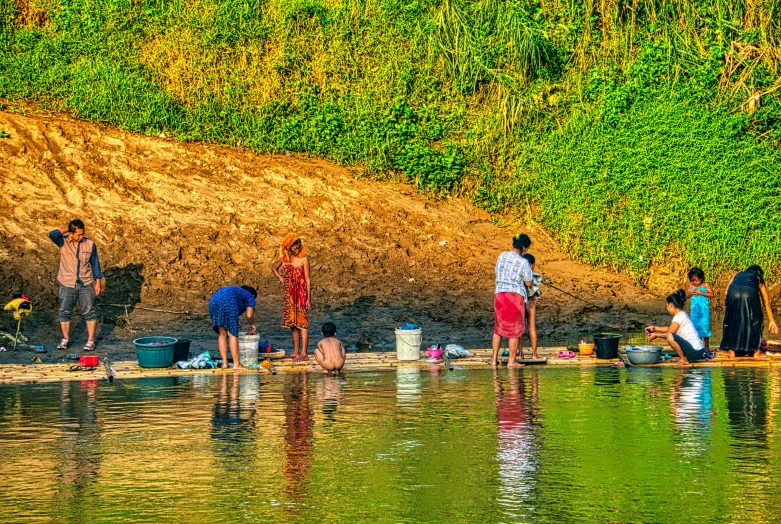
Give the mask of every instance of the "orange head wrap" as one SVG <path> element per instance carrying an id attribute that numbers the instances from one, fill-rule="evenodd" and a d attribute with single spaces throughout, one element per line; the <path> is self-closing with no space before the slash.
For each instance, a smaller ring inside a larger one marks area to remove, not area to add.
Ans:
<path id="1" fill-rule="evenodd" d="M 290 255 L 289 250 L 292 245 L 296 243 L 296 241 L 300 241 L 300 238 L 295 233 L 289 233 L 284 239 L 281 244 L 279 251 L 279 257 L 281 261 L 286 262 L 290 262 Z M 297 255 L 299 258 L 307 256 L 302 244 L 302 248 L 299 254 Z"/>

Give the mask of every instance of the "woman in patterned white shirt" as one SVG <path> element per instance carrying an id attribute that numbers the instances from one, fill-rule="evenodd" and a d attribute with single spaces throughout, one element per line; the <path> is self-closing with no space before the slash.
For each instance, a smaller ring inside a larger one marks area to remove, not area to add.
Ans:
<path id="1" fill-rule="evenodd" d="M 513 250 L 501 253 L 497 261 L 495 269 L 496 277 L 496 286 L 494 302 L 495 322 L 492 344 L 493 353 L 491 362 L 493 366 L 497 366 L 500 346 L 503 338 L 507 338 L 509 342 L 509 354 L 508 367 L 522 367 L 516 360 L 520 339 L 524 334 L 525 315 L 526 287 L 532 285 L 532 272 L 528 261 L 522 257 L 531 245 L 531 240 L 527 234 L 518 234 L 513 239 Z"/>

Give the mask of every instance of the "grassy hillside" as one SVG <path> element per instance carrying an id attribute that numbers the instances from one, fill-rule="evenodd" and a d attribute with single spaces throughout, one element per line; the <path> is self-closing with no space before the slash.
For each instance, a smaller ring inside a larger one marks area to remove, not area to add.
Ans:
<path id="1" fill-rule="evenodd" d="M 488 209 L 532 213 L 574 257 L 626 271 L 642 282 L 650 266 L 675 257 L 717 273 L 756 263 L 778 269 L 781 256 L 780 194 L 781 184 L 781 0 L 739 2 L 724 0 L 539 1 L 395 0 L 0 0 L 0 98 L 27 99 L 134 131 L 248 146 L 257 150 L 303 152 L 362 167 L 371 175 L 399 175 L 433 196 L 463 193 Z"/>

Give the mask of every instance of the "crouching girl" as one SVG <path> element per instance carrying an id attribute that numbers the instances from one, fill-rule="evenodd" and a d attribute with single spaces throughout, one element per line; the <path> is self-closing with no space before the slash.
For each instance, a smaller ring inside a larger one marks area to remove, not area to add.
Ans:
<path id="1" fill-rule="evenodd" d="M 696 362 L 703 359 L 705 355 L 704 345 L 697 332 L 696 328 L 683 308 L 686 300 L 686 293 L 682 288 L 668 296 L 666 305 L 668 313 L 673 316 L 671 324 L 667 326 L 650 326 L 646 328 L 648 340 L 665 339 L 679 357 L 678 366 L 684 366 L 692 362 Z"/>

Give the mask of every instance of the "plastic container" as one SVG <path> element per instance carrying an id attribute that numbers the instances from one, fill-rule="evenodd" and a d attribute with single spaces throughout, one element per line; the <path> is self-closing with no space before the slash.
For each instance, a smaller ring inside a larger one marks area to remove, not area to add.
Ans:
<path id="1" fill-rule="evenodd" d="M 173 366 L 174 361 L 174 349 L 178 339 L 171 337 L 157 336 L 153 337 L 144 337 L 133 340 L 136 349 L 139 366 L 146 368 L 161 368 Z"/>
<path id="2" fill-rule="evenodd" d="M 431 358 L 436 359 L 440 359 L 442 355 L 443 350 L 440 348 L 435 347 L 431 347 L 427 349 L 427 355 Z"/>
<path id="3" fill-rule="evenodd" d="M 189 360 L 189 352 L 190 348 L 191 340 L 187 339 L 179 339 L 176 343 L 174 349 L 174 362 L 183 361 Z"/>
<path id="4" fill-rule="evenodd" d="M 260 340 L 260 333 L 249 335 L 245 332 L 239 334 L 238 338 L 239 344 L 239 360 L 242 365 L 247 366 L 258 363 L 258 348 Z"/>
<path id="5" fill-rule="evenodd" d="M 626 351 L 627 357 L 630 363 L 634 365 L 645 365 L 658 363 L 661 357 L 662 347 L 658 346 L 627 346 Z"/>
<path id="6" fill-rule="evenodd" d="M 420 351 L 422 340 L 422 328 L 406 330 L 398 329 L 395 330 L 396 338 L 396 344 L 397 360 L 410 361 L 419 360 L 420 356 Z"/>
<path id="7" fill-rule="evenodd" d="M 580 356 L 589 356 L 593 355 L 595 344 L 591 343 L 581 342 L 578 346 Z"/>
<path id="8" fill-rule="evenodd" d="M 80 355 L 79 358 L 79 363 L 80 367 L 84 368 L 93 367 L 97 367 L 99 364 L 99 355 Z"/>
<path id="9" fill-rule="evenodd" d="M 595 347 L 596 359 L 618 359 L 618 348 L 621 335 L 615 334 L 610 334 L 601 333 L 593 336 Z"/>

